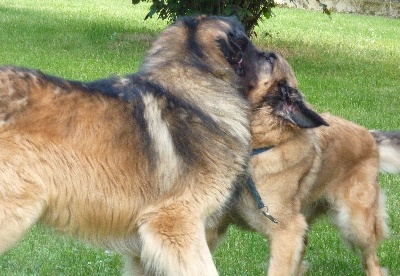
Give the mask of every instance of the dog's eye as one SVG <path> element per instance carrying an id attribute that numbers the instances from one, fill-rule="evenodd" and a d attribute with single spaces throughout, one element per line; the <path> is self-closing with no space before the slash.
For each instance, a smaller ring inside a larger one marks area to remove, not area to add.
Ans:
<path id="1" fill-rule="evenodd" d="M 232 43 L 242 51 L 244 51 L 245 50 L 248 43 L 248 39 L 244 32 L 238 31 L 232 32 L 234 31 L 230 31 L 227 35 L 230 42 L 231 43 Z"/>

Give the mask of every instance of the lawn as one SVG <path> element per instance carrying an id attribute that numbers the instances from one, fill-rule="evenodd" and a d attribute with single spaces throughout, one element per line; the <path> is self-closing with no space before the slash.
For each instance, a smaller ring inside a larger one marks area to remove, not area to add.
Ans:
<path id="1" fill-rule="evenodd" d="M 332 19 L 318 12 L 280 8 L 274 10 L 276 17 L 261 23 L 253 40 L 259 47 L 280 52 L 288 59 L 295 71 L 302 91 L 319 112 L 330 112 L 361 124 L 370 129 L 400 129 L 399 109 L 400 95 L 400 20 L 396 19 L 348 14 L 333 14 Z M 25 67 L 37 68 L 47 73 L 73 79 L 86 81 L 115 74 L 127 74 L 136 70 L 155 36 L 165 27 L 167 23 L 153 19 L 144 21 L 148 6 L 144 4 L 135 7 L 129 0 L 85 0 L 65 1 L 43 0 L 0 0 L 0 64 L 13 64 Z M 119 275 L 121 266 L 120 256 L 93 247 L 81 242 L 60 236 L 39 225 L 34 227 L 21 243 L 0 258 L 0 275 Z M 336 230 L 324 218 L 312 226 L 306 258 L 312 265 L 309 275 L 362 275 L 361 265 L 357 257 L 341 242 Z M 227 238 L 215 254 L 215 260 L 221 275 L 262 275 L 268 251 L 266 239 L 256 234 L 238 230 L 232 227 Z M 392 275 L 400 275 L 400 268 L 398 264 L 400 243 L 400 175 L 380 175 L 380 182 L 387 195 L 387 205 L 391 235 L 379 248 L 379 256 L 382 265 L 388 267 Z"/>

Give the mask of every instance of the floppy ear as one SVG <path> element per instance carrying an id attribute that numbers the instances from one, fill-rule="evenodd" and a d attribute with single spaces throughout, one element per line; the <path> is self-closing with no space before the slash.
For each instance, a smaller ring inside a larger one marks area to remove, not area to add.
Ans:
<path id="1" fill-rule="evenodd" d="M 329 126 L 329 125 L 321 116 L 311 109 L 307 107 L 300 92 L 296 89 L 290 87 L 286 85 L 279 85 L 278 87 L 280 96 L 276 100 L 280 102 L 275 104 L 274 113 L 279 116 L 293 124 L 301 128 L 314 128 L 322 125 Z"/>
<path id="2" fill-rule="evenodd" d="M 294 101 L 290 107 L 284 107 L 285 111 L 283 117 L 295 125 L 301 128 L 313 128 L 318 127 L 322 125 L 329 126 L 329 125 L 322 117 L 312 110 L 305 105 L 303 101 Z"/>

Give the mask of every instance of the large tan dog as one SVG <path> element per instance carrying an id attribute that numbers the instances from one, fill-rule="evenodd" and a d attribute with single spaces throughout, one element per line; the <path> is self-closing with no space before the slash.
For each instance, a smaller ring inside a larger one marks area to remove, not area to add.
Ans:
<path id="1" fill-rule="evenodd" d="M 84 83 L 70 81 L 46 75 L 38 71 L 7 66 L 0 69 L 0 252 L 4 252 L 18 242 L 33 224 L 40 221 L 62 232 L 76 236 L 125 255 L 125 273 L 135 275 L 218 275 L 205 239 L 204 227 L 207 223 L 216 219 L 224 208 L 238 183 L 236 179 L 245 172 L 250 153 L 249 108 L 241 87 L 246 86 L 246 77 L 255 76 L 246 70 L 255 67 L 255 48 L 246 36 L 242 25 L 235 18 L 210 17 L 184 17 L 165 30 L 154 43 L 137 74 Z"/>
<path id="2" fill-rule="evenodd" d="M 232 203 L 231 211 L 219 225 L 208 231 L 209 247 L 213 248 L 230 223 L 235 223 L 248 229 L 252 229 L 269 237 L 270 257 L 268 275 L 300 275 L 306 271 L 301 261 L 304 255 L 308 225 L 320 214 L 328 214 L 338 228 L 343 237 L 355 249 L 360 249 L 364 270 L 367 275 L 382 275 L 376 252 L 377 245 L 387 234 L 385 206 L 380 188 L 377 181 L 379 170 L 378 146 L 373 136 L 364 128 L 356 124 L 328 114 L 322 115 L 323 119 L 304 103 L 302 95 L 297 89 L 297 82 L 290 66 L 280 55 L 266 52 L 260 60 L 259 82 L 253 85 L 249 96 L 254 108 L 251 123 L 252 147 L 260 153 L 251 158 L 252 178 L 259 193 L 268 210 L 263 209 L 264 213 L 271 215 L 271 220 L 262 216 L 257 207 L 253 193 L 247 188 L 238 193 L 237 201 Z M 267 147 L 273 147 L 266 151 L 261 150 Z"/>

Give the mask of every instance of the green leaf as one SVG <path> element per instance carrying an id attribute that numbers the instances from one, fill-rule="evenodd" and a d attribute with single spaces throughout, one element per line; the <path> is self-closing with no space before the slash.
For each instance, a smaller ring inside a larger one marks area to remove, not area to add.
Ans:
<path id="1" fill-rule="evenodd" d="M 272 12 L 270 7 L 268 7 L 264 10 L 263 14 L 265 18 L 270 19 L 272 16 Z"/>
<path id="2" fill-rule="evenodd" d="M 223 14 L 228 16 L 231 15 L 232 15 L 232 5 L 228 5 L 227 7 L 223 9 Z"/>
<path id="3" fill-rule="evenodd" d="M 146 16 L 145 15 L 145 20 L 149 19 L 147 18 L 152 18 L 152 17 L 157 11 L 157 7 L 153 4 L 150 8 L 150 10 Z"/>

